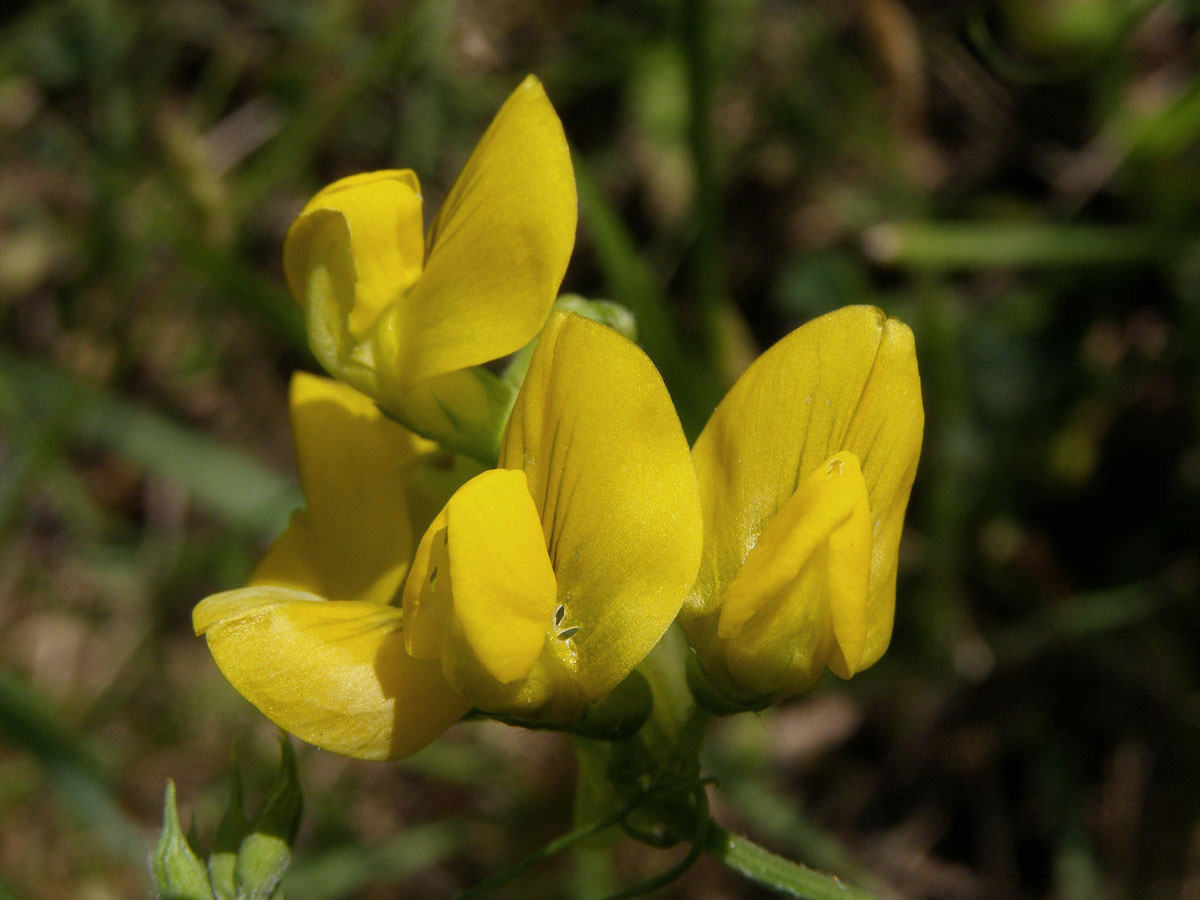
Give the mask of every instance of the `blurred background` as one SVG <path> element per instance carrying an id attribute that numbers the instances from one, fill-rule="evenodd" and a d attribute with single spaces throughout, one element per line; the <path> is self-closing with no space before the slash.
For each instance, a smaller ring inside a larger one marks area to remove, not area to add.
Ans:
<path id="1" fill-rule="evenodd" d="M 1200 5 L 1193 0 L 1028 0 L 951 4 L 922 0 L 760 0 L 285 2 L 59 0 L 6 4 L 0 29 L 0 899 L 146 896 L 145 858 L 170 776 L 203 844 L 217 825 L 235 748 L 255 807 L 275 768 L 277 731 L 224 682 L 189 623 L 195 601 L 240 583 L 298 499 L 285 412 L 289 373 L 314 366 L 279 266 L 283 234 L 308 195 L 339 176 L 384 167 L 413 167 L 433 211 L 500 102 L 528 71 L 540 75 L 564 122 L 578 170 L 582 222 L 564 289 L 629 305 L 694 437 L 726 387 L 757 352 L 808 318 L 847 303 L 875 303 L 916 331 L 929 428 L 904 540 L 895 637 L 884 661 L 848 684 L 834 680 L 780 709 L 721 722 L 709 741 L 716 818 L 777 850 L 894 898 L 1200 898 L 1200 560 Z M 308 807 L 287 892 L 296 899 L 448 896 L 571 827 L 572 755 L 564 738 L 467 723 L 409 762 L 369 765 L 298 747 Z M 500 897 L 585 897 L 650 876 L 679 856 L 623 843 L 606 852 L 542 865 Z M 766 897 L 704 859 L 663 898 Z"/>

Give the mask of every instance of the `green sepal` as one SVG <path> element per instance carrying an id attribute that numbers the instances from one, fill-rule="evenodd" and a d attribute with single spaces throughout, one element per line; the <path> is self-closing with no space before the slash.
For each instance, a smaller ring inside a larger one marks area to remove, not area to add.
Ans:
<path id="1" fill-rule="evenodd" d="M 415 433 L 489 466 L 496 464 L 506 426 L 538 341 L 537 336 L 509 358 L 497 376 L 490 367 L 476 366 L 450 372 L 413 387 L 405 396 L 402 404 L 379 404 L 381 411 L 389 418 Z M 636 323 L 632 313 L 624 307 L 610 301 L 594 301 L 568 294 L 559 297 L 552 309 L 572 312 L 612 328 L 631 340 L 636 340 Z"/>
<path id="2" fill-rule="evenodd" d="M 249 824 L 246 835 L 241 841 L 234 867 L 234 878 L 238 900 L 268 900 L 274 896 L 280 880 L 291 859 L 291 850 L 301 818 L 303 802 L 291 741 L 284 737 L 281 741 L 281 763 L 274 782 L 264 803 Z"/>
<path id="3" fill-rule="evenodd" d="M 689 840 L 703 805 L 701 798 L 706 780 L 700 778 L 698 760 L 681 757 L 661 760 L 648 750 L 639 736 L 631 740 L 605 742 L 577 739 L 573 742 L 580 768 L 576 794 L 576 815 L 602 819 L 623 808 L 625 812 L 616 823 L 630 837 L 652 846 L 669 847 Z"/>
<path id="4" fill-rule="evenodd" d="M 612 691 L 586 708 L 581 716 L 569 722 L 551 722 L 523 719 L 508 714 L 488 712 L 476 709 L 468 713 L 467 718 L 490 718 L 513 726 L 536 730 L 561 732 L 599 741 L 620 741 L 628 739 L 638 732 L 649 716 L 652 708 L 653 698 L 648 684 L 640 672 L 634 670 Z"/>
<path id="5" fill-rule="evenodd" d="M 519 384 L 514 385 L 483 367 L 477 366 L 451 372 L 419 385 L 408 394 L 403 408 L 378 405 L 383 414 L 412 432 L 489 466 L 496 466 L 504 430 L 516 400 Z"/>
<path id="6" fill-rule="evenodd" d="M 167 779 L 163 809 L 163 828 L 157 845 L 150 859 L 150 865 L 156 897 L 160 900 L 214 900 L 206 868 L 192 848 L 184 834 L 178 815 L 174 781 Z"/>
<path id="7" fill-rule="evenodd" d="M 208 860 L 209 877 L 216 900 L 236 900 L 237 894 L 235 871 L 236 861 L 241 844 L 249 829 L 249 822 L 244 810 L 240 767 L 235 759 L 230 778 L 230 799 L 217 828 L 212 851 Z"/>
<path id="8" fill-rule="evenodd" d="M 732 695 L 718 688 L 706 674 L 695 653 L 689 652 L 686 672 L 688 686 L 698 705 L 714 715 L 727 716 L 745 712 L 759 712 L 771 706 L 777 701 L 772 699 L 750 700 Z"/>
<path id="9" fill-rule="evenodd" d="M 608 694 L 586 708 L 581 718 L 568 729 L 573 733 L 586 738 L 607 741 L 623 740 L 630 737 L 640 729 L 650 715 L 653 704 L 653 697 L 648 683 L 642 673 L 635 669 Z"/>

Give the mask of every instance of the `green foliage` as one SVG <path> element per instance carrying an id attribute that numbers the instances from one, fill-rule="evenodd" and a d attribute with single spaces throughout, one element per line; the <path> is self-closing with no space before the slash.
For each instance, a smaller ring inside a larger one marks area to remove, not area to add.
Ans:
<path id="1" fill-rule="evenodd" d="M 281 759 L 274 782 L 261 807 L 251 819 L 247 819 L 243 808 L 240 766 L 235 763 L 231 776 L 230 796 L 218 826 L 207 863 L 201 861 L 179 825 L 174 782 L 168 779 L 160 839 L 151 859 L 151 872 L 157 898 L 165 900 L 282 900 L 280 881 L 290 862 L 303 805 L 294 752 L 288 738 L 281 739 Z"/>

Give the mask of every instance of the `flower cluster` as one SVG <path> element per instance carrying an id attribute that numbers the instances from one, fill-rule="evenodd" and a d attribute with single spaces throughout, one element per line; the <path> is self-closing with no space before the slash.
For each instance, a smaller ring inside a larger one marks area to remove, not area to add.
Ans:
<path id="1" fill-rule="evenodd" d="M 827 668 L 846 678 L 876 662 L 890 642 L 900 531 L 920 448 L 923 414 L 911 331 L 871 307 L 850 307 L 819 318 L 788 335 L 751 366 L 716 409 L 694 447 L 689 448 L 666 388 L 646 354 L 614 328 L 553 307 L 574 241 L 576 202 L 571 162 L 561 125 L 538 81 L 530 76 L 499 111 L 425 234 L 417 176 L 405 169 L 350 177 L 325 188 L 307 204 L 287 236 L 284 254 L 288 283 L 305 313 L 311 347 L 333 379 L 297 374 L 289 401 L 297 461 L 306 502 L 243 588 L 208 597 L 195 608 L 194 623 L 227 679 L 268 717 L 298 737 L 339 753 L 375 760 L 414 753 L 472 709 L 510 721 L 580 730 L 604 726 L 605 704 L 636 710 L 652 701 L 636 669 L 675 621 L 681 625 L 694 654 L 693 689 L 705 705 L 732 710 L 765 705 L 813 686 Z"/>

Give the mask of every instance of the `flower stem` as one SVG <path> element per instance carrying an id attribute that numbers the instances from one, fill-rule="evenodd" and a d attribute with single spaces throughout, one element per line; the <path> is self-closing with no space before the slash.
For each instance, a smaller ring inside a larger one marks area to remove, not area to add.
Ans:
<path id="1" fill-rule="evenodd" d="M 502 871 L 464 891 L 454 895 L 453 900 L 468 900 L 481 895 L 508 882 L 543 861 L 562 852 L 613 825 L 619 824 L 643 804 L 658 795 L 691 786 L 702 793 L 708 780 L 688 780 L 658 784 L 640 792 L 622 807 L 609 815 L 589 825 L 578 828 L 551 841 Z M 707 836 L 709 827 L 697 824 L 697 837 Z M 704 806 L 706 816 L 708 806 Z"/>
<path id="2" fill-rule="evenodd" d="M 713 822 L 709 827 L 705 836 L 704 850 L 709 856 L 752 881 L 782 895 L 807 900 L 875 900 L 872 896 L 831 876 L 783 858 L 745 838 L 730 832 Z"/>
<path id="3" fill-rule="evenodd" d="M 585 827 L 574 830 L 548 843 L 509 867 L 466 890 L 454 895 L 453 900 L 466 900 L 483 894 L 510 881 L 539 863 L 567 849 L 618 821 L 621 814 L 625 814 L 626 810 L 622 809 L 619 813 Z"/>
<path id="4" fill-rule="evenodd" d="M 719 337 L 716 333 L 725 296 L 726 275 L 722 252 L 720 194 L 711 119 L 715 69 L 712 49 L 710 0 L 684 0 L 680 12 L 680 31 L 687 66 L 689 111 L 686 130 L 693 164 L 694 211 L 696 230 L 692 259 L 693 290 L 707 325 L 708 359 L 718 359 Z"/>

